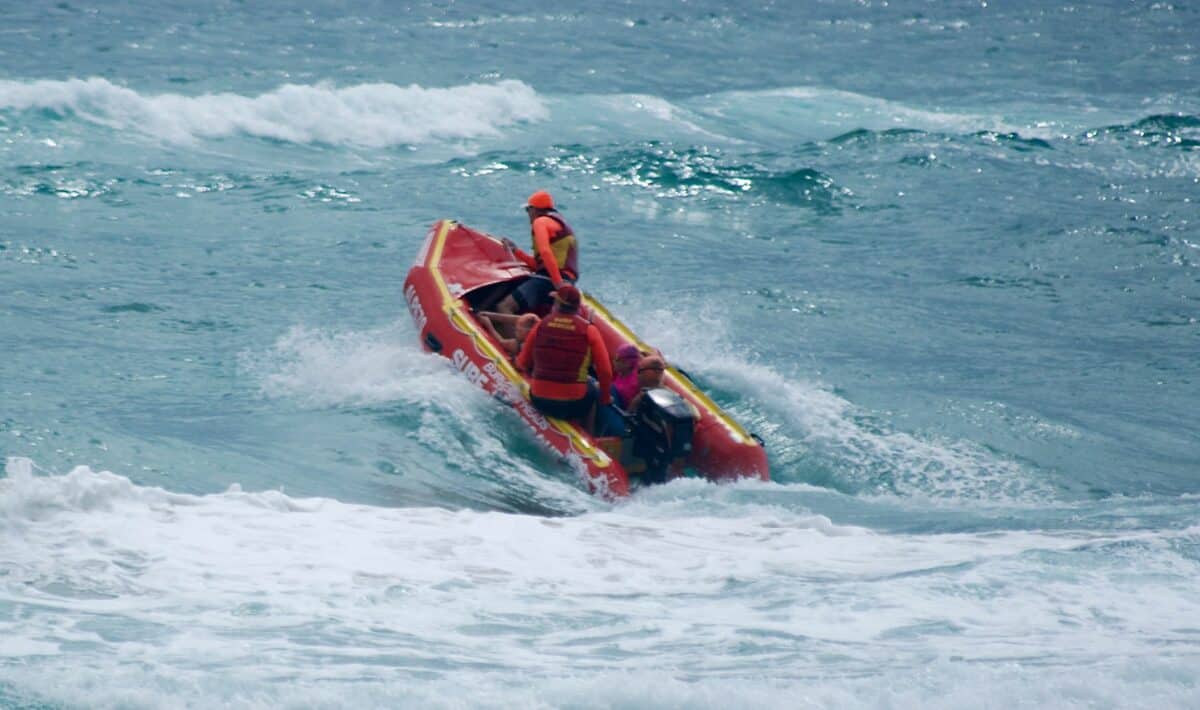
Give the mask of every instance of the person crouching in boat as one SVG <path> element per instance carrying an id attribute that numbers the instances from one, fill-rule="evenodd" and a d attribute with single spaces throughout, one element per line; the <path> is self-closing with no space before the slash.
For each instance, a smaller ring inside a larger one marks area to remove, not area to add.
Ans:
<path id="1" fill-rule="evenodd" d="M 607 349 L 598 329 L 578 314 L 581 298 L 580 290 L 569 284 L 564 284 L 551 294 L 554 301 L 553 310 L 531 330 L 516 360 L 517 367 L 530 375 L 530 401 L 539 411 L 548 416 L 562 419 L 583 421 L 589 432 L 595 432 L 596 404 L 611 405 L 612 368 Z M 589 368 L 594 365 L 599 383 L 589 382 Z"/>
<path id="2" fill-rule="evenodd" d="M 538 315 L 530 313 L 515 315 L 484 311 L 477 314 L 478 320 L 502 348 L 510 359 L 516 356 L 531 330 L 539 321 Z M 498 331 L 497 324 L 508 324 L 514 328 L 514 337 L 506 338 Z"/>
<path id="3" fill-rule="evenodd" d="M 502 240 L 514 256 L 535 271 L 533 276 L 522 283 L 498 304 L 497 311 L 508 314 L 531 312 L 550 303 L 551 293 L 566 284 L 574 284 L 579 277 L 577 240 L 572 230 L 557 212 L 553 198 L 547 191 L 537 191 L 528 198 L 525 209 L 530 222 L 533 254 L 526 253 L 508 239 Z"/>

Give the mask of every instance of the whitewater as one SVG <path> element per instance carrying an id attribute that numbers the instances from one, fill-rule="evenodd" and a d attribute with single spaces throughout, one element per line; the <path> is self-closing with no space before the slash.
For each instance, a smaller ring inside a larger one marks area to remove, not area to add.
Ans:
<path id="1" fill-rule="evenodd" d="M 0 42 L 0 705 L 6 708 L 312 707 L 763 708 L 1187 708 L 1200 706 L 1200 449 L 1195 413 L 1200 399 L 1200 93 L 1197 72 L 1200 9 L 1166 3 L 953 3 L 915 8 L 880 2 L 733 5 L 699 0 L 616 6 L 458 3 L 446 7 L 316 2 L 213 5 L 73 2 L 7 8 Z M 716 485 L 688 478 L 606 502 L 538 444 L 517 417 L 419 346 L 400 289 L 429 225 L 444 217 L 521 242 L 529 229 L 520 205 L 533 189 L 550 189 L 580 236 L 584 287 L 766 442 L 773 480 Z"/>

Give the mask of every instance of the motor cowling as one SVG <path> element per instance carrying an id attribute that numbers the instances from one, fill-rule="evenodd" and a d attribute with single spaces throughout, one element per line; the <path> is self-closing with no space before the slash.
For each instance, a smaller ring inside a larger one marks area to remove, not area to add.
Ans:
<path id="1" fill-rule="evenodd" d="M 691 453 L 695 421 L 694 409 L 677 393 L 667 388 L 653 388 L 644 392 L 637 410 L 633 413 L 632 432 L 632 455 L 645 463 L 645 469 L 641 474 L 641 481 L 645 484 L 665 482 L 671 465 Z"/>

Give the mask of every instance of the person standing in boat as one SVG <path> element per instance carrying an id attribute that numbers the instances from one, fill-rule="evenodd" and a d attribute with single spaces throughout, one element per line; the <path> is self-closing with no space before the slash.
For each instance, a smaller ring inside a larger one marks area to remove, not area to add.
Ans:
<path id="1" fill-rule="evenodd" d="M 554 302 L 553 310 L 530 331 L 516 359 L 516 367 L 530 375 L 530 401 L 539 411 L 548 416 L 562 419 L 583 421 L 588 431 L 594 432 L 597 403 L 608 407 L 612 401 L 611 385 L 613 377 L 610 356 L 598 329 L 578 314 L 582 298 L 579 290 L 570 284 L 564 284 L 550 294 Z M 594 365 L 599 385 L 589 380 L 589 369 Z"/>
<path id="2" fill-rule="evenodd" d="M 525 209 L 530 222 L 533 254 L 526 253 L 508 239 L 502 240 L 515 257 L 534 270 L 533 276 L 521 284 L 496 307 L 502 313 L 511 314 L 537 311 L 539 307 L 550 304 L 551 293 L 565 284 L 574 284 L 578 279 L 578 243 L 573 231 L 557 211 L 552 195 L 545 191 L 536 191 L 528 198 Z"/>

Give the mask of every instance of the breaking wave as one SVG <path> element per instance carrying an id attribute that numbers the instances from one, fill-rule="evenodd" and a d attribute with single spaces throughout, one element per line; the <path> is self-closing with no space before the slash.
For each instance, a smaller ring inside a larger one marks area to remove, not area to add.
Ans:
<path id="1" fill-rule="evenodd" d="M 289 84 L 256 96 L 227 93 L 196 95 L 142 93 L 101 78 L 0 82 L 0 111 L 44 111 L 63 117 L 71 116 L 119 130 L 133 130 L 172 142 L 245 135 L 294 143 L 316 143 L 378 147 L 483 138 L 499 135 L 502 128 L 546 119 L 549 111 L 532 87 L 515 80 L 441 88 L 374 83 L 339 88 L 328 84 L 306 85 Z"/>

